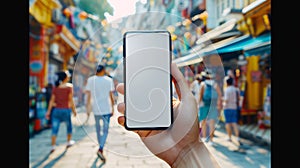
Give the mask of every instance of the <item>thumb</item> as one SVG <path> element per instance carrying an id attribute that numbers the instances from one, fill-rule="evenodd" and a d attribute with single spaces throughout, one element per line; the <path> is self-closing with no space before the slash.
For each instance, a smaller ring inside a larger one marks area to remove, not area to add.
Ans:
<path id="1" fill-rule="evenodd" d="M 176 64 L 177 63 L 172 63 L 171 66 L 171 72 L 172 76 L 175 81 L 174 82 L 176 91 L 179 96 L 179 99 L 182 100 L 186 98 L 187 96 L 191 96 L 191 93 L 184 77 L 180 70 L 178 68 Z"/>

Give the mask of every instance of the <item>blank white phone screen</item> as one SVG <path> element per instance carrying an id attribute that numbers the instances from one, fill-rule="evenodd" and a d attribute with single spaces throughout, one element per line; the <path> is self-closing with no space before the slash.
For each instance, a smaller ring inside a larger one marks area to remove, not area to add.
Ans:
<path id="1" fill-rule="evenodd" d="M 172 123 L 171 80 L 170 68 L 171 62 L 170 39 L 170 34 L 166 31 L 133 31 L 125 33 L 124 38 L 124 56 L 125 96 L 126 109 L 125 110 L 125 127 L 128 129 L 164 129 L 169 127 Z"/>

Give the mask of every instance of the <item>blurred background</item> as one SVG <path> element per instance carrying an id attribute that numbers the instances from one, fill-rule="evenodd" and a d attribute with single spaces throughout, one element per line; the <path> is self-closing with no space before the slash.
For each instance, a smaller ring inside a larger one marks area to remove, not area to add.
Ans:
<path id="1" fill-rule="evenodd" d="M 223 88 L 223 77 L 231 72 L 235 80 L 235 85 L 241 90 L 241 118 L 239 122 L 241 135 L 249 145 L 249 151 L 253 150 L 263 155 L 264 159 L 259 161 L 244 154 L 240 156 L 232 156 L 238 159 L 231 160 L 228 155 L 227 165 L 238 165 L 235 167 L 252 167 L 245 166 L 247 162 L 254 167 L 269 167 L 270 161 L 271 127 L 271 7 L 271 0 L 29 0 L 29 109 L 30 165 L 36 167 L 43 165 L 46 160 L 52 163 L 48 167 L 58 167 L 55 162 L 51 162 L 51 158 L 41 159 L 42 155 L 49 156 L 38 148 L 50 144 L 49 121 L 45 119 L 49 98 L 55 79 L 55 73 L 61 70 L 69 70 L 72 75 L 71 81 L 74 85 L 74 99 L 79 112 L 84 111 L 84 95 L 83 91 L 86 79 L 95 73 L 95 68 L 99 62 L 104 62 L 109 75 L 113 77 L 116 84 L 123 81 L 122 70 L 122 39 L 123 33 L 129 30 L 164 29 L 171 33 L 172 45 L 172 58 L 183 73 L 189 85 L 193 82 L 195 75 L 203 71 L 204 67 L 223 72 L 216 80 Z M 220 121 L 217 129 L 221 129 L 224 118 L 221 113 Z M 223 150 L 215 148 L 216 152 L 220 151 L 224 154 Z M 223 156 L 217 154 L 220 159 L 224 159 Z M 135 165 L 133 161 L 127 164 Z M 257 149 L 251 146 L 258 145 Z M 79 136 L 85 136 L 87 132 Z M 95 163 L 94 167 L 100 165 Z"/>

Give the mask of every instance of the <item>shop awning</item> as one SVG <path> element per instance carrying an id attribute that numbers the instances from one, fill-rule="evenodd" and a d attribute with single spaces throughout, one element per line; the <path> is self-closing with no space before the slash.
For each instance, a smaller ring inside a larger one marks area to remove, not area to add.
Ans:
<path id="1" fill-rule="evenodd" d="M 215 38 L 219 36 L 223 33 L 233 30 L 234 26 L 235 27 L 237 20 L 235 19 L 231 19 L 221 25 L 207 32 L 200 37 L 196 42 L 196 44 L 201 44 L 211 40 L 211 39 Z"/>
<path id="2" fill-rule="evenodd" d="M 209 31 L 202 35 L 201 36 L 196 42 L 196 45 L 190 49 L 187 53 L 190 54 L 192 54 L 196 52 L 200 52 L 200 50 L 201 50 L 212 43 L 212 41 L 216 41 L 221 40 L 225 38 L 229 38 L 233 36 L 240 36 L 241 34 L 241 32 L 235 28 L 237 21 L 236 19 L 231 19 Z"/>
<path id="3" fill-rule="evenodd" d="M 57 26 L 57 30 L 56 34 L 57 33 L 54 37 L 53 42 L 58 41 L 56 42 L 61 42 L 66 44 L 73 50 L 77 52 L 78 52 L 80 48 L 81 42 L 76 39 L 76 38 L 68 28 L 64 25 L 60 26 Z"/>
<path id="4" fill-rule="evenodd" d="M 233 42 L 222 47 L 217 48 L 217 52 L 220 54 L 224 53 L 233 52 L 241 50 L 246 50 L 250 48 L 254 48 L 265 43 L 266 43 L 270 42 L 271 38 L 270 32 L 265 34 L 261 35 L 257 37 L 247 36 L 246 34 L 245 38 L 241 38 Z"/>
<path id="5" fill-rule="evenodd" d="M 258 12 L 263 8 L 261 7 L 267 6 L 269 7 L 264 9 L 269 9 L 271 6 L 271 0 L 257 0 L 251 3 L 251 4 L 247 6 L 242 9 L 242 13 L 247 17 L 250 15 L 256 14 Z"/>
<path id="6" fill-rule="evenodd" d="M 202 58 L 205 54 L 204 55 L 205 50 L 204 49 L 199 52 L 194 52 L 183 57 L 178 58 L 172 61 L 177 64 L 178 68 L 179 67 L 185 66 L 197 63 L 202 61 L 204 59 Z"/>
<path id="7" fill-rule="evenodd" d="M 236 36 L 233 36 L 220 41 L 209 45 L 199 50 L 195 50 L 191 49 L 189 54 L 185 56 L 173 60 L 177 65 L 179 67 L 190 65 L 201 62 L 202 61 L 204 56 L 210 55 L 213 54 L 217 54 L 217 53 L 216 49 L 219 47 L 234 41 L 240 37 Z"/>
<path id="8" fill-rule="evenodd" d="M 271 41 L 266 41 L 268 42 L 265 42 L 261 44 L 256 45 L 251 47 L 245 48 L 244 53 L 244 54 L 247 58 L 247 56 L 257 55 L 261 55 L 270 54 L 271 52 Z"/>
<path id="9" fill-rule="evenodd" d="M 172 61 L 176 63 L 178 67 L 185 66 L 201 62 L 202 61 L 204 56 L 206 56 L 214 54 L 220 54 L 242 50 L 246 51 L 245 52 L 245 56 L 256 55 L 263 52 L 270 52 L 270 47 L 271 41 L 270 33 L 267 33 L 260 36 L 256 37 L 255 38 L 250 35 L 245 35 L 237 37 L 236 36 L 232 37 L 226 39 L 212 44 L 205 47 L 200 50 L 195 50 L 190 53 L 192 54 L 189 54 L 183 57 L 178 58 Z"/>
<path id="10" fill-rule="evenodd" d="M 79 52 L 81 46 L 81 42 L 75 38 L 75 37 L 71 32 L 66 26 L 62 25 L 63 26 L 57 26 L 57 30 L 55 35 L 54 35 L 52 40 L 51 43 L 57 43 L 59 46 L 59 54 L 63 57 L 66 62 L 73 56 L 77 53 Z"/>
<path id="11" fill-rule="evenodd" d="M 80 47 L 80 43 L 75 37 L 67 28 L 68 27 L 64 26 L 63 25 L 62 30 L 59 34 L 64 41 L 73 49 L 77 52 L 79 51 Z"/>

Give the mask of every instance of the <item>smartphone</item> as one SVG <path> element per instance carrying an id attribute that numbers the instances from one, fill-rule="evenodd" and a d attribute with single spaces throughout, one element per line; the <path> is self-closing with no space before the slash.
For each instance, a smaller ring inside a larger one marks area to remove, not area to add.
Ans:
<path id="1" fill-rule="evenodd" d="M 124 33 L 123 38 L 123 54 L 124 86 L 125 118 L 125 128 L 128 130 L 161 130 L 169 128 L 173 121 L 172 98 L 171 53 L 171 37 L 169 32 L 164 30 L 146 31 L 139 31 L 129 31 Z"/>

